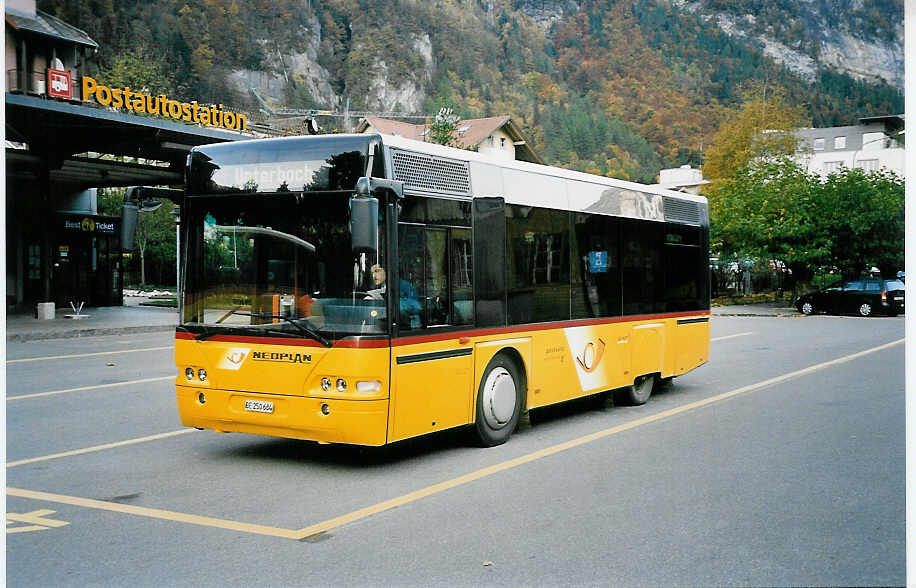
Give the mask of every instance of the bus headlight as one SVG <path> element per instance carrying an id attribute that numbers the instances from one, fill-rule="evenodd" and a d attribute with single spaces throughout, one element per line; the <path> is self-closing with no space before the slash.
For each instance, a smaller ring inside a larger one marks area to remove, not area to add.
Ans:
<path id="1" fill-rule="evenodd" d="M 187 367 L 185 371 L 185 375 L 187 380 L 191 381 L 194 377 L 194 372 L 193 368 L 189 367 Z"/>
<path id="2" fill-rule="evenodd" d="M 326 392 L 330 389 L 331 385 L 331 380 L 327 377 L 322 377 L 320 383 L 321 389 Z"/>
<path id="3" fill-rule="evenodd" d="M 201 368 L 198 371 L 198 377 L 201 382 L 206 381 L 207 377 L 207 372 L 205 369 Z"/>
<path id="4" fill-rule="evenodd" d="M 345 392 L 347 387 L 347 385 L 346 381 L 342 378 L 338 378 L 336 382 L 336 388 L 338 392 Z"/>
<path id="5" fill-rule="evenodd" d="M 357 393 L 362 394 L 371 394 L 379 392 L 381 388 L 381 382 L 377 380 L 370 381 L 356 381 L 356 389 Z"/>

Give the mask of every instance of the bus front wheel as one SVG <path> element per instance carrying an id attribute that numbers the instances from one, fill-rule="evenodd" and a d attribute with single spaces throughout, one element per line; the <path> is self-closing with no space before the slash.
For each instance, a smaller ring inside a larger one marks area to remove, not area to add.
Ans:
<path id="1" fill-rule="evenodd" d="M 634 384 L 623 389 L 618 392 L 615 397 L 615 401 L 620 404 L 635 406 L 641 405 L 646 403 L 651 395 L 654 385 L 656 379 L 654 375 L 641 376 L 634 381 Z"/>
<path id="2" fill-rule="evenodd" d="M 474 438 L 481 446 L 492 447 L 506 442 L 518 424 L 524 400 L 524 391 L 517 364 L 504 354 L 498 354 L 489 362 L 479 385 L 476 406 L 476 416 L 473 430 Z"/>

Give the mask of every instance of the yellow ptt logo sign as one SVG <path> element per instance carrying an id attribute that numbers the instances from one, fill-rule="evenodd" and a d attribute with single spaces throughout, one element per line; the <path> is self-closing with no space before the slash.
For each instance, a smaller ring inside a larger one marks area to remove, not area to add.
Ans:
<path id="1" fill-rule="evenodd" d="M 82 231 L 87 232 L 95 232 L 95 223 L 93 219 L 89 218 L 84 218 L 81 222 L 80 227 Z"/>
<path id="2" fill-rule="evenodd" d="M 580 356 L 577 356 L 576 359 L 582 369 L 587 373 L 593 372 L 599 364 L 603 356 L 605 349 L 605 342 L 599 338 L 597 346 L 592 342 L 587 343 Z"/>

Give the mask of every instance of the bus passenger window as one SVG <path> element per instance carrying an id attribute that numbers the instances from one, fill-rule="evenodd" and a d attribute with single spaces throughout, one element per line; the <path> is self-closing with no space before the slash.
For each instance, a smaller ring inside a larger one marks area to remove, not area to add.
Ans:
<path id="1" fill-rule="evenodd" d="M 447 231 L 443 229 L 427 229 L 426 234 L 425 263 L 427 322 L 429 326 L 449 324 L 449 314 L 450 302 L 448 292 L 447 249 Z"/>
<path id="2" fill-rule="evenodd" d="M 425 327 L 426 305 L 427 300 L 424 279 L 424 231 L 421 226 L 399 225 L 399 285 L 402 295 L 410 291 L 416 296 L 417 305 L 412 303 L 410 308 L 401 308 L 399 319 L 399 325 L 401 330 L 415 329 Z"/>
<path id="3" fill-rule="evenodd" d="M 405 308 L 402 302 L 400 326 L 401 330 L 450 325 L 470 325 L 474 323 L 473 280 L 473 250 L 471 240 L 471 230 L 457 227 L 435 227 L 401 224 L 399 228 L 400 286 L 402 298 L 406 291 L 416 292 L 418 311 L 405 314 Z"/>
<path id="4" fill-rule="evenodd" d="M 509 324 L 520 324 L 558 320 L 569 320 L 570 314 L 569 230 L 569 212 L 512 205 L 507 207 L 507 241 L 510 252 L 508 256 L 508 304 Z"/>
<path id="5" fill-rule="evenodd" d="M 704 309 L 707 295 L 703 269 L 708 260 L 704 258 L 703 250 L 701 246 L 701 228 L 671 224 L 666 227 L 664 251 L 663 257 L 665 268 L 665 289 L 664 298 L 666 305 L 665 311 L 684 311 Z"/>
<path id="6" fill-rule="evenodd" d="M 472 280 L 473 272 L 473 259 L 471 239 L 471 231 L 467 229 L 451 229 L 450 234 L 451 286 L 452 310 L 452 324 L 461 325 L 469 325 L 473 323 L 474 315 Z"/>
<path id="7" fill-rule="evenodd" d="M 664 235 L 664 225 L 660 223 L 644 223 L 624 219 L 621 230 L 622 304 L 623 315 L 645 314 L 663 310 L 665 306 L 661 281 L 661 257 Z"/>
<path id="8" fill-rule="evenodd" d="M 574 233 L 573 282 L 571 303 L 572 309 L 572 318 L 590 318 L 619 316 L 621 312 L 621 291 L 619 258 L 618 254 L 619 220 L 613 217 L 601 215 L 580 214 L 575 215 Z"/>

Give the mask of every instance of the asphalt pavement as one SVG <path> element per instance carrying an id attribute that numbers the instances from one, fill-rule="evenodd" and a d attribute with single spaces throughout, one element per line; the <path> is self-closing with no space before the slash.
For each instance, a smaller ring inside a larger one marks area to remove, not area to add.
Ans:
<path id="1" fill-rule="evenodd" d="M 544 409 L 522 425 L 506 445 L 485 449 L 469 446 L 462 431 L 448 431 L 378 448 L 329 445 L 253 435 L 223 435 L 181 427 L 175 404 L 175 369 L 170 331 L 7 344 L 7 536 L 6 582 L 12 586 L 362 586 L 892 586 L 905 584 L 905 523 L 904 321 L 902 317 L 728 317 L 734 307 L 713 310 L 709 363 L 663 387 L 642 407 L 620 407 L 596 398 Z"/>
<path id="2" fill-rule="evenodd" d="M 82 337 L 143 332 L 170 331 L 178 324 L 177 309 L 142 305 L 148 299 L 140 297 L 125 297 L 125 306 L 83 308 L 76 319 L 72 308 L 57 308 L 54 320 L 38 320 L 32 313 L 8 314 L 6 324 L 6 338 L 8 342 Z M 798 314 L 788 301 L 779 302 L 712 307 L 712 316 L 750 316 L 763 317 L 794 316 Z"/>

